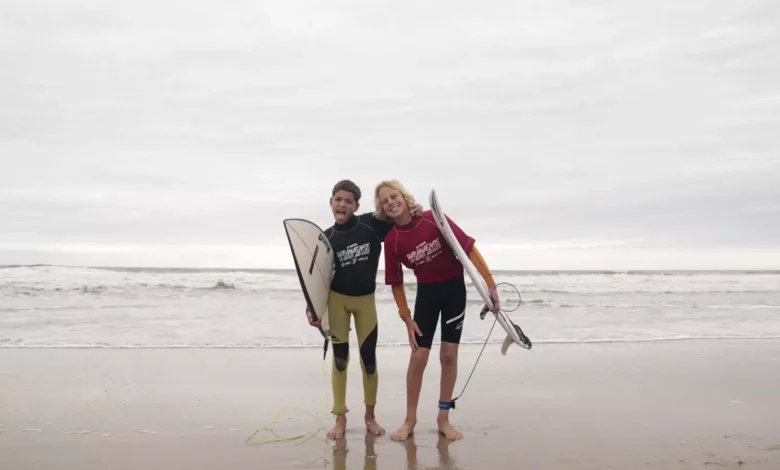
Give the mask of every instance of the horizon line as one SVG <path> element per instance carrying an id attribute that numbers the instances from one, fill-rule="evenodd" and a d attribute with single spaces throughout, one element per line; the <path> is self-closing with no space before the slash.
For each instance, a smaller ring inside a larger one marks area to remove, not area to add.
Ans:
<path id="1" fill-rule="evenodd" d="M 531 273 L 652 273 L 771 273 L 780 274 L 780 267 L 776 268 L 754 269 L 726 268 L 722 269 L 714 268 L 704 269 L 690 268 L 686 269 L 672 268 L 666 269 L 662 268 L 652 269 L 613 269 L 609 268 L 597 269 L 544 269 L 540 268 L 534 269 L 492 269 L 493 273 L 516 273 L 520 272 Z M 40 263 L 31 264 L 0 264 L 0 269 L 5 269 L 23 267 L 49 267 L 126 270 L 131 269 L 167 270 L 230 271 L 256 271 L 295 272 L 296 268 L 228 267 L 200 266 L 161 266 L 148 265 L 144 266 L 136 265 L 123 266 L 119 265 L 75 265 Z M 378 269 L 377 273 L 383 273 L 385 269 Z"/>

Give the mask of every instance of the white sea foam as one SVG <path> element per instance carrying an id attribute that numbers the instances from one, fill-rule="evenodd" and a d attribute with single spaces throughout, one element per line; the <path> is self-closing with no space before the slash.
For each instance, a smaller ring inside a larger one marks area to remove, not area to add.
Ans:
<path id="1" fill-rule="evenodd" d="M 320 333 L 306 324 L 298 279 L 293 271 L 165 270 L 77 268 L 47 266 L 0 267 L 0 347 L 62 348 L 278 348 L 323 347 Z M 776 338 L 780 331 L 780 272 L 734 272 L 550 273 L 496 272 L 497 281 L 515 284 L 522 294 L 523 304 L 508 314 L 536 344 L 612 341 L 661 341 L 695 339 Z M 377 277 L 377 298 L 380 321 L 379 343 L 383 346 L 406 345 L 406 334 L 381 271 Z M 493 324 L 492 315 L 481 321 L 478 314 L 482 303 L 471 286 L 463 342 L 481 344 Z M 500 289 L 504 305 L 511 309 L 517 306 L 516 294 L 505 286 Z M 414 302 L 413 276 L 406 274 L 409 302 Z M 490 342 L 501 342 L 505 333 L 496 325 Z"/>

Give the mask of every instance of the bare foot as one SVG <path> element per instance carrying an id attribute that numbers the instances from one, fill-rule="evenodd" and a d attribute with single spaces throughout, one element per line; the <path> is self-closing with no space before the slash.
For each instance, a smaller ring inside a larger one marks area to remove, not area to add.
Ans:
<path id="1" fill-rule="evenodd" d="M 397 441 L 405 441 L 413 432 L 416 423 L 405 422 L 396 432 L 391 435 L 391 439 Z"/>
<path id="2" fill-rule="evenodd" d="M 462 438 L 463 434 L 457 431 L 450 425 L 448 421 L 443 421 L 439 420 L 439 432 L 446 438 L 452 440 L 458 440 Z"/>
<path id="3" fill-rule="evenodd" d="M 340 439 L 344 436 L 346 429 L 346 415 L 336 415 L 336 422 L 333 428 L 328 432 L 327 437 L 332 440 Z"/>
<path id="4" fill-rule="evenodd" d="M 385 434 L 385 429 L 380 426 L 374 418 L 366 418 L 366 426 L 367 432 L 375 436 L 381 436 Z"/>

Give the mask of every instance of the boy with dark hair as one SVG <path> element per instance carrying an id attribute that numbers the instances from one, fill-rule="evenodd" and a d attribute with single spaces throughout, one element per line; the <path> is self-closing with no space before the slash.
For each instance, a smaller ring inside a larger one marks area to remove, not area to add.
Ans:
<path id="1" fill-rule="evenodd" d="M 365 421 L 368 432 L 378 436 L 386 432 L 377 422 L 374 411 L 378 386 L 376 351 L 378 328 L 375 294 L 377 271 L 384 238 L 393 226 L 392 222 L 388 222 L 377 219 L 372 211 L 359 215 L 354 215 L 360 206 L 361 190 L 355 183 L 349 180 L 342 180 L 334 185 L 329 203 L 334 217 L 334 224 L 325 231 L 335 255 L 335 270 L 329 297 L 328 314 L 330 329 L 327 333 L 331 337 L 333 356 L 332 385 L 334 398 L 333 412 L 336 416 L 336 423 L 327 437 L 334 440 L 343 437 L 346 429 L 346 394 L 347 368 L 349 361 L 349 344 L 350 314 L 354 317 L 355 329 L 357 334 L 364 389 Z M 319 327 L 320 321 L 313 321 L 311 313 L 307 311 L 310 325 Z M 411 209 L 418 215 L 422 214 L 422 207 L 418 203 Z"/>

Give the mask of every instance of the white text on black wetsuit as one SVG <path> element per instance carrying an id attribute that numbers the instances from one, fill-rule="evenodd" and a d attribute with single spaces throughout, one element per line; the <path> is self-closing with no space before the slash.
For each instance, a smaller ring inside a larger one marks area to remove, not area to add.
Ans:
<path id="1" fill-rule="evenodd" d="M 335 272 L 331 287 L 332 291 L 351 296 L 359 296 L 373 294 L 376 288 L 376 276 L 384 238 L 388 231 L 392 228 L 392 224 L 378 220 L 370 213 L 354 216 L 344 224 L 335 224 L 329 228 L 325 232 L 335 253 Z"/>

